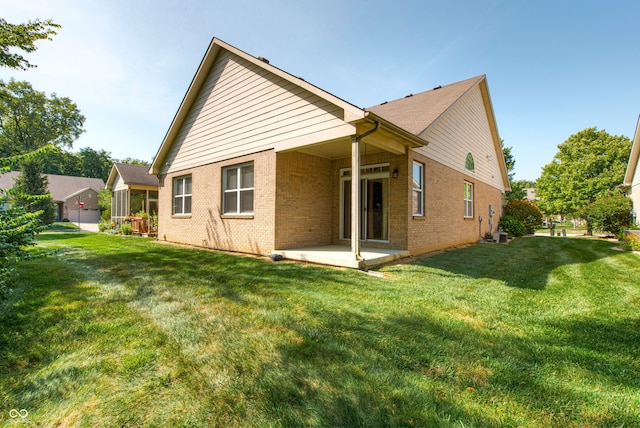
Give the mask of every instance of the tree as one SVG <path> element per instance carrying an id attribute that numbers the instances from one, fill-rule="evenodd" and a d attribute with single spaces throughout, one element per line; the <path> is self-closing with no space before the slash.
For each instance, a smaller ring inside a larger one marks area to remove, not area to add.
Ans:
<path id="1" fill-rule="evenodd" d="M 126 158 L 121 160 L 120 159 L 119 163 L 142 166 L 150 166 L 151 164 L 150 162 L 133 158 L 129 157 Z"/>
<path id="2" fill-rule="evenodd" d="M 51 174 L 71 176 L 81 176 L 82 167 L 81 164 L 82 162 L 78 155 L 69 151 L 54 146 L 54 148 L 41 156 L 42 164 L 42 172 L 46 174 Z"/>
<path id="3" fill-rule="evenodd" d="M 21 173 L 15 181 L 12 191 L 12 203 L 16 205 L 24 208 L 26 212 L 37 213 L 41 213 L 38 218 L 40 225 L 47 225 L 52 224 L 56 216 L 54 205 L 48 190 L 48 178 L 41 173 L 42 168 L 39 159 L 34 158 L 24 160 L 21 164 Z"/>
<path id="4" fill-rule="evenodd" d="M 524 200 L 510 200 L 505 204 L 504 215 L 513 217 L 521 221 L 526 231 L 526 233 L 533 234 L 537 228 L 541 227 L 542 219 L 542 214 L 538 207 L 530 201 Z"/>
<path id="5" fill-rule="evenodd" d="M 51 20 L 41 21 L 37 19 L 34 21 L 29 21 L 25 24 L 13 24 L 7 23 L 5 19 L 0 18 L 0 66 L 11 68 L 24 70 L 35 67 L 35 65 L 30 64 L 21 54 L 10 52 L 11 48 L 16 48 L 28 53 L 34 52 L 37 49 L 34 43 L 38 40 L 51 40 L 51 36 L 57 34 L 54 29 L 60 28 L 60 25 L 56 24 Z"/>
<path id="6" fill-rule="evenodd" d="M 83 126 L 85 118 L 74 103 L 67 97 L 58 98 L 55 93 L 48 98 L 45 93 L 34 90 L 29 82 L 10 80 L 8 84 L 0 81 L 0 156 L 6 157 L 30 152 L 50 144 L 65 147 L 70 147 L 83 131 Z"/>
<path id="7" fill-rule="evenodd" d="M 617 235 L 622 229 L 627 228 L 632 224 L 633 220 L 632 209 L 632 200 L 624 195 L 616 195 L 599 199 L 585 207 L 579 211 L 579 216 L 587 220 L 589 233 L 593 230 L 601 232 L 608 232 Z"/>
<path id="8" fill-rule="evenodd" d="M 506 200 L 523 200 L 527 198 L 527 192 L 523 189 L 535 187 L 535 182 L 528 180 L 515 180 L 511 182 L 511 191 L 505 194 Z"/>
<path id="9" fill-rule="evenodd" d="M 11 291 L 7 286 L 12 276 L 15 264 L 18 260 L 30 257 L 24 247 L 34 243 L 35 236 L 40 230 L 38 225 L 41 212 L 27 212 L 23 207 L 9 204 L 7 194 L 0 192 L 0 298 Z M 35 48 L 34 41 L 47 38 L 51 35 L 56 33 L 52 29 L 60 27 L 49 20 L 42 22 L 38 20 L 19 25 L 9 24 L 4 20 L 0 18 L 0 67 L 24 69 L 35 67 L 20 55 L 9 52 L 10 48 L 16 47 L 26 52 L 33 52 Z M 44 147 L 12 156 L 0 154 L 0 172 L 5 172 L 20 162 L 28 161 L 51 147 L 48 143 Z M 12 101 L 7 95 L 6 86 L 0 80 L 0 101 Z M 4 136 L 4 118 L 0 116 L 0 131 Z M 5 110 L 0 108 L 0 115 L 6 114 Z"/>
<path id="10" fill-rule="evenodd" d="M 500 141 L 507 170 L 508 177 L 510 184 L 513 180 L 515 175 L 515 165 L 516 161 L 512 153 L 512 147 L 505 147 L 504 140 L 501 139 Z"/>
<path id="11" fill-rule="evenodd" d="M 599 131 L 594 127 L 585 129 L 571 136 L 564 142 L 558 146 L 559 150 L 551 162 L 544 167 L 541 175 L 536 184 L 536 194 L 540 199 L 539 204 L 543 211 L 549 214 L 559 214 L 573 216 L 580 208 L 584 207 L 600 198 L 621 193 L 617 187 L 623 180 L 631 148 L 631 142 L 627 136 L 612 136 L 604 130 Z"/>
<path id="12" fill-rule="evenodd" d="M 526 199 L 527 193 L 521 189 L 528 187 L 534 187 L 522 184 L 530 183 L 524 180 L 514 181 L 515 171 L 515 165 L 516 161 L 512 153 L 512 147 L 505 147 L 503 139 L 500 140 L 507 171 L 507 173 L 511 191 L 506 192 L 505 196 L 506 200 L 519 200 Z"/>
<path id="13" fill-rule="evenodd" d="M 9 203 L 9 194 L 0 191 L 0 299 L 11 291 L 8 285 L 13 275 L 15 262 L 29 257 L 29 253 L 25 250 L 26 246 L 34 244 L 35 235 L 41 230 L 39 218 L 43 212 L 27 212 L 23 206 Z M 19 162 L 29 161 L 48 148 L 43 148 L 28 154 L 6 158 L 0 158 L 0 173 L 8 171 L 12 166 Z M 11 195 L 15 196 L 17 194 L 14 190 Z"/>
<path id="14" fill-rule="evenodd" d="M 108 222 L 111 218 L 112 196 L 111 189 L 101 189 L 98 193 L 98 201 L 101 212 L 101 219 L 100 217 L 101 222 Z"/>
<path id="15" fill-rule="evenodd" d="M 103 149 L 97 151 L 89 147 L 85 147 L 79 151 L 78 155 L 81 161 L 81 175 L 85 177 L 100 178 L 105 181 L 107 180 L 113 164 L 113 160 L 108 152 Z"/>

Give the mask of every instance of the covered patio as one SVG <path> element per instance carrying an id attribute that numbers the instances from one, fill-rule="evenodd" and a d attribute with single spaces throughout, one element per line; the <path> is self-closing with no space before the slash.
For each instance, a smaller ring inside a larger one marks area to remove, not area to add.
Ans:
<path id="1" fill-rule="evenodd" d="M 366 269 L 409 256 L 410 254 L 408 250 L 396 250 L 361 247 L 359 253 L 360 259 L 355 259 L 351 248 L 347 246 L 330 245 L 328 246 L 322 246 L 273 251 L 271 255 L 279 255 L 286 259 L 328 265 L 359 269 Z"/>

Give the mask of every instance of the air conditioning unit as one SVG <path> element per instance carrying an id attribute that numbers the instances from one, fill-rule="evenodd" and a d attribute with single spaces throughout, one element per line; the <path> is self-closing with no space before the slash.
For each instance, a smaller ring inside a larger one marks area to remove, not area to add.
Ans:
<path id="1" fill-rule="evenodd" d="M 494 231 L 493 238 L 494 242 L 499 243 L 506 243 L 508 240 L 508 234 L 505 232 L 500 231 L 496 231 L 495 233 Z"/>

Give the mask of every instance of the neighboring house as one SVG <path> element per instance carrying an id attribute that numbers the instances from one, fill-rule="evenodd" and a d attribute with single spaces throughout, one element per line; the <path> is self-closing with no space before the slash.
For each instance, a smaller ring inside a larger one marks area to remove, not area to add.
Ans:
<path id="1" fill-rule="evenodd" d="M 522 190 L 527 193 L 526 194 L 525 199 L 529 201 L 535 202 L 535 201 L 539 199 L 536 195 L 536 193 L 535 188 L 523 188 Z"/>
<path id="2" fill-rule="evenodd" d="M 623 185 L 627 190 L 627 195 L 633 200 L 633 217 L 635 222 L 638 223 L 638 216 L 640 213 L 640 117 L 638 120 L 629 161 L 627 168 Z"/>
<path id="3" fill-rule="evenodd" d="M 507 173 L 485 75 L 362 109 L 315 86 L 219 40 L 213 39 L 155 157 L 149 173 L 159 175 L 159 234 L 164 240 L 201 246 L 363 268 L 395 258 L 475 242 L 497 228 L 504 194 L 509 188 Z"/>
<path id="4" fill-rule="evenodd" d="M 56 207 L 56 221 L 61 221 L 65 219 L 75 222 L 86 223 L 98 223 L 100 216 L 100 211 L 97 194 L 104 186 L 104 181 L 98 178 L 94 178 L 67 176 L 47 174 L 48 186 L 48 190 Z M 15 179 L 21 174 L 17 171 L 13 171 L 0 175 L 0 189 L 6 190 L 13 187 Z"/>
<path id="5" fill-rule="evenodd" d="M 120 224 L 129 216 L 143 211 L 149 214 L 158 214 L 158 177 L 153 175 L 148 175 L 149 167 L 145 166 L 134 165 L 118 163 L 114 163 L 106 184 L 106 188 L 110 189 L 112 193 L 111 218 L 114 223 Z"/>

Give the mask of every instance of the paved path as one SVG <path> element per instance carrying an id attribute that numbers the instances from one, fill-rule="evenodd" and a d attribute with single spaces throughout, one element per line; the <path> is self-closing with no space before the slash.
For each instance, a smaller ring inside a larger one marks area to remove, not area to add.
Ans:
<path id="1" fill-rule="evenodd" d="M 80 227 L 81 230 L 91 232 L 98 232 L 98 223 L 87 223 L 83 222 L 79 223 L 77 222 L 71 222 L 74 224 Z"/>

